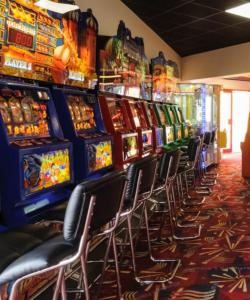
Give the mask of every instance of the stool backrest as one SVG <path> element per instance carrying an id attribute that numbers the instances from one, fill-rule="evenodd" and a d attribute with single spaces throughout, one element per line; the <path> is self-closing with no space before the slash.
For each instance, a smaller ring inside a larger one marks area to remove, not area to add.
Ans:
<path id="1" fill-rule="evenodd" d="M 157 164 L 157 157 L 155 156 L 148 156 L 138 160 L 130 165 L 127 170 L 127 174 L 128 182 L 125 196 L 125 200 L 127 204 L 132 206 L 134 200 L 136 195 L 138 181 L 140 172 L 141 172 L 141 176 L 140 183 L 139 193 L 145 193 L 150 191 L 154 182 L 155 173 Z"/>
<path id="2" fill-rule="evenodd" d="M 209 145 L 211 141 L 211 132 L 208 132 L 208 131 L 204 133 L 204 144 Z"/>
<path id="3" fill-rule="evenodd" d="M 217 129 L 214 129 L 211 134 L 211 138 L 210 142 L 212 145 L 215 141 L 215 140 Z"/>
<path id="4" fill-rule="evenodd" d="M 82 235 L 91 197 L 95 195 L 95 204 L 92 217 L 91 219 L 90 232 L 99 229 L 110 221 L 115 217 L 121 206 L 121 201 L 123 201 L 123 190 L 127 179 L 123 172 L 112 172 L 112 173 L 95 180 L 86 181 L 76 186 L 71 195 L 68 203 L 65 215 L 63 233 L 65 240 L 71 242 L 71 243 L 78 242 Z"/>
<path id="5" fill-rule="evenodd" d="M 178 149 L 174 151 L 173 150 L 172 157 L 172 161 L 169 173 L 169 177 L 172 178 L 174 178 L 176 175 L 179 167 L 181 154 L 182 152 L 182 151 Z"/>
<path id="6" fill-rule="evenodd" d="M 191 141 L 191 145 L 192 144 L 190 148 L 191 148 L 191 150 L 189 154 L 189 161 L 194 162 L 195 162 L 195 161 L 197 158 L 198 153 L 197 153 L 199 150 L 199 148 L 201 141 L 199 137 L 196 138 Z"/>
<path id="7" fill-rule="evenodd" d="M 173 156 L 175 152 L 175 150 L 171 150 L 173 151 L 168 151 L 163 153 L 160 159 L 159 167 L 158 178 L 161 181 L 165 181 L 166 179 L 169 175 L 169 171 L 170 163 L 172 163 Z"/>

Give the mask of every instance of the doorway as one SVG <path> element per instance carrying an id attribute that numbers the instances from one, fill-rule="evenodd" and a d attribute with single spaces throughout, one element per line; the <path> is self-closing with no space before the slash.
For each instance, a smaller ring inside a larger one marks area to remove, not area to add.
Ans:
<path id="1" fill-rule="evenodd" d="M 222 145 L 223 149 L 223 153 L 234 153 L 241 152 L 241 144 L 244 140 L 247 129 L 247 126 L 250 109 L 250 92 L 246 91 L 237 91 L 225 90 L 221 92 L 220 126 Z"/>
<path id="2" fill-rule="evenodd" d="M 245 137 L 247 129 L 248 120 L 250 108 L 250 92 L 240 91 L 233 91 L 233 95 L 232 100 L 233 98 L 232 121 L 232 125 L 233 123 L 232 130 L 233 130 L 232 135 L 232 153 L 241 152 L 241 144 L 245 139 Z"/>
<path id="3" fill-rule="evenodd" d="M 223 149 L 223 153 L 232 153 L 232 91 L 230 90 L 225 90 L 221 92 L 220 103 L 220 108 L 221 106 L 220 113 L 220 120 L 221 140 L 221 146 Z"/>

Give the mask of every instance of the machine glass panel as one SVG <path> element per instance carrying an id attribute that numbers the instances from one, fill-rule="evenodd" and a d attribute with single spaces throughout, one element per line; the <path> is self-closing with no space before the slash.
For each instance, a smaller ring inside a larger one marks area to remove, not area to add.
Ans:
<path id="1" fill-rule="evenodd" d="M 179 121 L 182 122 L 180 123 L 185 122 L 181 111 L 177 108 L 176 110 L 178 115 Z"/>
<path id="2" fill-rule="evenodd" d="M 160 106 L 158 106 L 159 108 L 158 112 L 159 111 L 160 118 L 162 125 L 164 125 L 168 124 L 165 112 L 164 113 L 164 108 Z"/>
<path id="3" fill-rule="evenodd" d="M 164 141 L 163 132 L 163 128 L 157 128 L 156 131 L 156 139 L 157 147 L 163 146 L 163 139 Z"/>
<path id="4" fill-rule="evenodd" d="M 112 100 L 114 101 L 110 100 L 106 103 L 108 103 L 108 106 L 109 110 L 112 120 L 114 127 L 116 131 L 118 130 L 122 130 L 127 127 L 124 118 L 122 110 L 121 103 L 118 101 Z"/>
<path id="5" fill-rule="evenodd" d="M 28 154 L 23 156 L 23 166 L 24 184 L 23 182 L 24 190 L 24 195 L 26 196 L 32 193 L 40 191 L 47 188 L 71 181 L 70 162 L 70 156 L 69 149 L 68 148 L 64 149 L 56 150 L 54 151 L 44 152 L 40 154 Z"/>
<path id="6" fill-rule="evenodd" d="M 87 129 L 96 129 L 96 124 L 94 115 L 94 111 L 93 107 L 89 104 L 87 104 L 83 96 L 79 95 L 68 95 L 67 100 L 68 107 L 71 115 L 72 121 L 73 121 L 75 130 L 79 133 L 83 132 Z"/>
<path id="7" fill-rule="evenodd" d="M 176 119 L 173 111 L 170 107 L 169 112 L 169 113 L 172 124 L 176 124 L 176 122 L 177 124 Z"/>
<path id="8" fill-rule="evenodd" d="M 39 138 L 44 138 L 50 136 L 48 121 L 48 113 L 47 109 L 48 96 L 46 92 L 41 92 L 33 93 L 29 90 L 20 90 L 2 89 L 0 99 L 0 110 L 1 114 L 6 130 L 7 134 L 10 139 Z"/>
<path id="9" fill-rule="evenodd" d="M 146 151 L 151 149 L 153 144 L 153 141 L 152 130 L 145 130 L 147 131 L 143 131 L 142 134 L 143 150 Z"/>
<path id="10" fill-rule="evenodd" d="M 147 116 L 149 120 L 150 125 L 151 127 L 154 122 L 153 121 L 153 116 L 152 115 L 153 113 L 150 108 L 148 104 L 149 103 L 145 103 L 145 108 Z"/>
<path id="11" fill-rule="evenodd" d="M 131 103 L 130 101 L 131 110 L 132 112 L 135 125 L 138 129 L 138 127 L 146 128 L 147 126 L 146 121 L 144 115 L 139 106 L 139 104 L 135 103 Z"/>
<path id="12" fill-rule="evenodd" d="M 102 141 L 94 143 L 89 144 L 87 153 L 88 153 L 88 167 L 90 172 L 94 172 L 107 167 L 112 166 L 113 162 L 112 155 L 112 144 L 110 139 L 108 140 Z"/>
<path id="13" fill-rule="evenodd" d="M 123 138 L 123 157 L 124 161 L 132 158 L 137 156 L 138 154 L 138 150 L 137 137 L 136 135 L 132 135 Z"/>

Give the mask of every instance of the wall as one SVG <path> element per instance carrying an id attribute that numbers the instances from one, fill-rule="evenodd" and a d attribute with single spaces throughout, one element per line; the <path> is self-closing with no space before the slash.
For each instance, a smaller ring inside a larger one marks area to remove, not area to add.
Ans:
<path id="1" fill-rule="evenodd" d="M 170 47 L 153 31 L 138 17 L 124 4 L 119 0 L 76 0 L 76 4 L 80 6 L 81 10 L 85 11 L 90 7 L 98 21 L 99 25 L 99 35 L 105 35 L 112 36 L 116 34 L 117 28 L 120 20 L 123 20 L 128 28 L 132 31 L 132 36 L 140 36 L 144 38 L 144 41 L 146 53 L 149 59 L 157 56 L 159 51 L 164 51 L 165 57 L 173 60 L 180 66 L 181 59 L 179 55 Z"/>
<path id="2" fill-rule="evenodd" d="M 225 79 L 218 77 L 212 77 L 214 78 L 209 78 L 193 80 L 192 80 L 188 82 L 194 83 L 198 83 L 203 82 L 207 84 L 214 84 L 221 85 L 224 89 L 228 89 L 242 91 L 250 91 L 250 80 L 249 82 L 245 81 L 231 80 Z"/>
<path id="3" fill-rule="evenodd" d="M 182 58 L 182 80 L 185 81 L 197 79 L 201 79 L 215 77 L 224 77 L 230 75 L 240 74 L 249 72 L 250 68 L 250 43 L 246 43 L 238 45 L 229 47 L 194 55 L 189 56 Z"/>

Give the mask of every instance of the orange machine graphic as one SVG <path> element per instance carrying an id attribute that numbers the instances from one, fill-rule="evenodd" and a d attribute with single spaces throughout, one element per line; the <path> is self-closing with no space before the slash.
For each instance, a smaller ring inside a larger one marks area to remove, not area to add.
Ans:
<path id="1" fill-rule="evenodd" d="M 0 65 L 0 72 L 4 74 L 38 80 L 40 80 L 82 87 L 92 88 L 96 82 L 95 63 L 97 29 L 98 25 L 96 20 L 90 11 L 83 13 L 79 11 L 70 12 L 62 16 L 54 13 L 53 15 L 35 5 L 35 0 L 19 0 L 15 1 L 11 0 L 8 1 L 0 0 L 0 43 L 2 46 L 0 53 L 1 60 Z"/>

